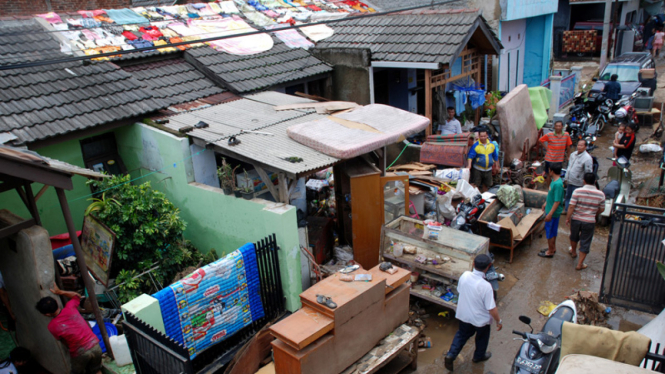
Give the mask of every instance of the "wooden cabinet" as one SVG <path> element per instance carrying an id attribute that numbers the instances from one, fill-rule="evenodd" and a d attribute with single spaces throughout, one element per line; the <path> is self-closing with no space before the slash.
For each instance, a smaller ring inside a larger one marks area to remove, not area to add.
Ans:
<path id="1" fill-rule="evenodd" d="M 385 209 L 389 209 L 389 215 L 394 215 L 401 209 L 403 214 L 408 213 L 408 176 L 388 177 L 381 177 L 381 171 L 361 157 L 336 164 L 334 168 L 336 201 L 338 206 L 340 243 L 352 246 L 354 253 L 354 259 L 366 269 L 370 269 L 379 263 L 379 253 L 381 228 L 385 221 Z M 397 182 L 401 182 L 401 193 L 406 192 L 403 203 L 396 203 L 390 200 L 390 204 L 384 204 L 387 199 L 394 198 L 394 194 L 385 193 Z"/>

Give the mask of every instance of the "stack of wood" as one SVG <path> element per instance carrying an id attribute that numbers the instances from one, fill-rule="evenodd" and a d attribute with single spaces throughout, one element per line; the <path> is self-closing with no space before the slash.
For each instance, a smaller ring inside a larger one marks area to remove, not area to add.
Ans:
<path id="1" fill-rule="evenodd" d="M 606 305 L 599 302 L 597 293 L 588 291 L 578 291 L 577 293 L 569 297 L 569 299 L 574 301 L 577 311 L 577 323 L 579 324 L 596 326 L 609 327 L 607 321 Z"/>
<path id="2" fill-rule="evenodd" d="M 372 349 L 380 341 L 408 319 L 410 288 L 405 284 L 411 272 L 400 268 L 392 275 L 382 271 L 377 266 L 368 271 L 360 268 L 351 275 L 370 274 L 372 281 L 361 281 L 345 282 L 340 279 L 342 274 L 337 273 L 316 284 L 299 296 L 304 307 L 270 328 L 271 333 L 277 338 L 272 344 L 276 372 L 282 374 L 337 374 L 346 369 Z M 329 297 L 336 304 L 336 308 L 330 308 L 317 302 L 317 294 Z"/>
<path id="3" fill-rule="evenodd" d="M 432 176 L 433 169 L 435 169 L 437 165 L 429 164 L 425 164 L 418 162 L 393 166 L 387 169 L 387 171 L 392 172 L 405 172 L 413 176 Z"/>

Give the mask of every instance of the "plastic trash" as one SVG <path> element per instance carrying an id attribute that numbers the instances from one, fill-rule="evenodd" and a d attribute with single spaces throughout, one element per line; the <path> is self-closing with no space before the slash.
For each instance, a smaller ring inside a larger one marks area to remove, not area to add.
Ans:
<path id="1" fill-rule="evenodd" d="M 109 337 L 109 341 L 111 345 L 115 360 L 116 364 L 120 367 L 127 365 L 132 363 L 132 360 L 129 348 L 124 334 L 122 335 Z"/>
<path id="2" fill-rule="evenodd" d="M 657 144 L 641 144 L 639 148 L 640 153 L 660 152 L 662 152 L 662 147 Z"/>
<path id="3" fill-rule="evenodd" d="M 461 179 L 469 181 L 470 175 L 470 169 L 462 169 L 448 168 L 450 169 L 435 170 L 435 177 L 442 179 L 445 182 L 457 181 L 457 180 Z"/>

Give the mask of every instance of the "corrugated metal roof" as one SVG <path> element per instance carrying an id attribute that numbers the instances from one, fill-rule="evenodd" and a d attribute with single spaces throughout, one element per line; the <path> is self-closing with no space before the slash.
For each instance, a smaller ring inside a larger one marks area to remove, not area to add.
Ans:
<path id="1" fill-rule="evenodd" d="M 297 142 L 288 137 L 286 129 L 290 126 L 326 117 L 308 109 L 275 111 L 272 106 L 309 102 L 313 101 L 275 92 L 263 92 L 234 101 L 187 113 L 170 117 L 170 121 L 166 126 L 176 131 L 185 126 L 193 126 L 201 121 L 208 123 L 210 127 L 203 129 L 193 129 L 188 135 L 214 145 L 223 150 L 260 163 L 276 171 L 283 171 L 292 177 L 332 165 L 340 160 L 324 154 Z M 232 146 L 228 146 L 228 140 L 233 135 L 242 143 Z M 249 133 L 241 133 L 241 130 L 259 131 L 272 134 L 268 135 Z M 299 157 L 304 161 L 293 163 L 286 160 L 291 157 Z"/>
<path id="2" fill-rule="evenodd" d="M 498 39 L 489 27 L 485 19 L 474 10 L 460 10 L 447 12 L 400 13 L 378 17 L 343 20 L 330 25 L 335 31 L 334 35 L 317 43 L 317 48 L 358 48 L 372 50 L 372 61 L 416 62 L 429 63 L 452 64 L 463 46 L 462 45 L 470 34 L 479 25 L 484 25 L 488 33 L 488 38 L 500 46 Z"/>

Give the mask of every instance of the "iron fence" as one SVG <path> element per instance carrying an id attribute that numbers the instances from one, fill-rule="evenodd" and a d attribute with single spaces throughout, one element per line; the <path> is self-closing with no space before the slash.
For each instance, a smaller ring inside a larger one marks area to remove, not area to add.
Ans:
<path id="1" fill-rule="evenodd" d="M 611 224 L 600 292 L 600 297 L 603 302 L 654 313 L 659 313 L 665 306 L 665 281 L 658 271 L 656 265 L 656 261 L 665 262 L 665 209 L 654 208 L 627 204 L 614 204 L 611 216 Z"/>
<path id="2" fill-rule="evenodd" d="M 570 103 L 574 99 L 576 83 L 576 75 L 573 73 L 562 78 L 560 86 L 559 99 L 559 106 L 558 110 L 564 107 Z M 546 79 L 546 80 L 542 82 L 540 86 L 550 89 L 551 87 L 551 83 L 550 79 Z"/>
<path id="3" fill-rule="evenodd" d="M 123 324 L 137 374 L 179 374 L 214 373 L 224 368 L 233 357 L 239 348 L 269 322 L 274 320 L 285 313 L 285 301 L 282 289 L 281 276 L 279 271 L 278 250 L 275 233 L 268 237 L 255 244 L 260 281 L 260 293 L 264 311 L 264 317 L 255 321 L 221 342 L 197 354 L 195 358 L 191 360 L 186 348 L 143 322 L 130 313 L 125 313 L 126 319 Z"/>

